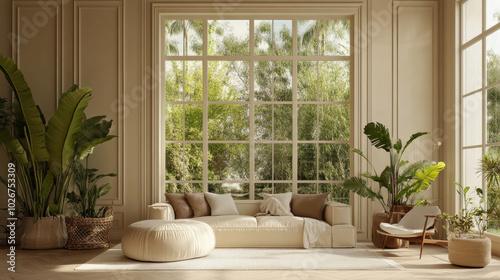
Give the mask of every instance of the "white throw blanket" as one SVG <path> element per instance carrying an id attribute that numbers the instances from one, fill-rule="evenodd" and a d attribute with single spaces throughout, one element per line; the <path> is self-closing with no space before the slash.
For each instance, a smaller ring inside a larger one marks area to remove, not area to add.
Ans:
<path id="1" fill-rule="evenodd" d="M 328 224 L 322 221 L 310 218 L 304 218 L 303 235 L 303 247 L 307 249 L 314 247 L 321 234 L 328 228 Z M 261 207 L 261 211 L 264 211 L 264 213 L 258 213 L 257 216 L 273 215 L 274 216 L 294 216 L 292 213 L 286 210 L 279 200 L 273 197 L 269 197 L 271 198 L 262 201 Z"/>

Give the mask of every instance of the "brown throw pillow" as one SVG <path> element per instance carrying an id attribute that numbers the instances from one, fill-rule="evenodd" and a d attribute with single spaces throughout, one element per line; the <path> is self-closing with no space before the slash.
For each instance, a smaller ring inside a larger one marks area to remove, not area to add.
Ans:
<path id="1" fill-rule="evenodd" d="M 184 195 L 185 194 L 176 194 L 166 193 L 165 195 L 168 201 L 172 206 L 174 210 L 176 219 L 193 218 L 193 211 L 189 205 Z"/>
<path id="2" fill-rule="evenodd" d="M 194 217 L 209 216 L 211 215 L 211 211 L 210 206 L 208 202 L 205 197 L 204 193 L 185 193 L 185 196 L 187 201 L 192 209 L 194 213 Z"/>
<path id="3" fill-rule="evenodd" d="M 323 216 L 323 211 L 325 206 L 325 202 L 328 195 L 328 193 L 324 193 L 322 194 L 295 194 L 291 201 L 291 212 L 296 216 L 304 217 L 308 217 L 320 220 L 322 220 Z"/>

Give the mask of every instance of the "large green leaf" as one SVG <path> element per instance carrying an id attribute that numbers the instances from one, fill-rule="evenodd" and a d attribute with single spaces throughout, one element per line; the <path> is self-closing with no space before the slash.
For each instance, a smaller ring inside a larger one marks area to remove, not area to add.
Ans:
<path id="1" fill-rule="evenodd" d="M 18 164 L 26 165 L 28 162 L 28 160 L 26 152 L 22 145 L 20 143 L 18 139 L 12 139 L 12 137 L 10 133 L 5 126 L 0 126 L 0 143 L 12 157 L 16 160 Z"/>
<path id="2" fill-rule="evenodd" d="M 351 190 L 357 194 L 363 197 L 368 198 L 372 200 L 377 199 L 382 199 L 381 195 L 378 194 L 372 191 L 370 187 L 368 186 L 366 181 L 358 177 L 351 177 L 343 183 L 344 188 Z"/>
<path id="3" fill-rule="evenodd" d="M 46 134 L 47 148 L 50 153 L 50 167 L 55 174 L 59 174 L 66 169 L 69 163 L 73 160 L 75 151 L 74 148 L 76 138 L 81 129 L 81 125 L 84 115 L 84 111 L 90 100 L 91 92 L 91 88 L 82 88 L 66 95 L 60 99 L 59 105 L 49 122 Z"/>
<path id="4" fill-rule="evenodd" d="M 4 74 L 8 83 L 10 84 L 14 91 L 15 97 L 19 103 L 17 109 L 19 109 L 26 124 L 29 140 L 29 145 L 31 149 L 31 153 L 34 160 L 40 162 L 49 160 L 49 154 L 46 148 L 45 137 L 45 128 L 39 111 L 35 103 L 30 89 L 22 73 L 11 58 L 5 57 L 0 53 L 0 69 Z"/>
<path id="5" fill-rule="evenodd" d="M 425 166 L 421 169 L 417 170 L 415 174 L 417 178 L 417 181 L 421 183 L 420 184 L 417 191 L 424 190 L 430 187 L 430 186 L 434 181 L 435 179 L 439 174 L 445 167 L 445 163 L 441 162 L 439 162 L 435 164 L 430 166 Z"/>
<path id="6" fill-rule="evenodd" d="M 383 124 L 379 123 L 375 123 L 371 122 L 366 125 L 364 129 L 364 134 L 367 135 L 373 146 L 380 149 L 384 149 L 385 151 L 389 152 L 392 146 L 391 138 L 390 135 L 389 131 Z"/>
<path id="7" fill-rule="evenodd" d="M 424 135 L 429 134 L 429 132 L 419 132 L 417 133 L 416 133 L 410 136 L 410 138 L 402 150 L 401 154 L 403 154 L 407 147 L 415 140 L 420 137 Z"/>
<path id="8" fill-rule="evenodd" d="M 53 173 L 49 170 L 48 170 L 43 180 L 42 189 L 41 187 L 40 197 L 44 198 L 49 196 L 54 186 L 54 177 Z"/>
<path id="9" fill-rule="evenodd" d="M 115 135 L 110 135 L 103 138 L 94 139 L 94 140 L 90 142 L 84 143 L 80 146 L 79 147 L 77 151 L 77 156 L 79 160 L 82 160 L 86 158 L 92 151 L 92 149 L 98 145 L 108 141 L 116 137 Z"/>

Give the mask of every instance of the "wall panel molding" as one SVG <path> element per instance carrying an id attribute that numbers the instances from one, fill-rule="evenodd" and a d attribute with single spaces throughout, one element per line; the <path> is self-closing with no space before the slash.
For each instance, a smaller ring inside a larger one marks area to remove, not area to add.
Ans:
<path id="1" fill-rule="evenodd" d="M 95 149 L 106 149 L 108 153 L 98 153 L 90 158 L 95 166 L 102 172 L 116 172 L 118 175 L 112 185 L 110 193 L 100 200 L 100 205 L 108 205 L 112 202 L 117 206 L 124 206 L 124 195 L 125 191 L 124 180 L 125 146 L 124 119 L 124 110 L 116 109 L 123 107 L 124 85 L 124 17 L 123 8 L 124 4 L 122 0 L 96 1 L 89 0 L 81 1 L 75 0 L 73 14 L 74 22 L 74 79 L 74 83 L 83 86 L 88 86 L 93 89 L 91 101 L 87 110 L 88 116 L 106 115 L 108 119 L 112 119 L 114 123 L 111 133 L 119 137 Z M 111 171 L 109 165 L 113 166 Z"/>

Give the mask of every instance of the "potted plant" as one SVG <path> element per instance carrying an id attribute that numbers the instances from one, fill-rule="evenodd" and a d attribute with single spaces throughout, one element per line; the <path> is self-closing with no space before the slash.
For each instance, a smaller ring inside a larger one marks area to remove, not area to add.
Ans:
<path id="1" fill-rule="evenodd" d="M 100 182 L 103 178 L 117 176 L 113 173 L 105 174 L 97 174 L 98 169 L 88 167 L 88 158 L 92 150 L 84 155 L 85 166 L 82 162 L 78 162 L 75 166 L 75 172 L 74 181 L 76 190 L 72 191 L 67 194 L 68 201 L 72 207 L 70 214 L 66 219 L 66 224 L 68 235 L 68 241 L 65 247 L 68 249 L 91 249 L 109 247 L 109 231 L 113 218 L 113 207 L 103 206 L 97 209 L 97 200 L 109 192 L 112 186 L 108 183 L 101 184 Z M 87 120 L 82 124 L 82 128 L 80 136 L 81 143 L 86 143 L 98 139 L 106 139 L 115 135 L 108 136 L 112 122 L 104 120 L 105 116 L 99 116 Z M 111 208 L 110 212 L 107 211 Z"/>
<path id="2" fill-rule="evenodd" d="M 482 206 L 475 206 L 473 197 L 469 195 L 470 187 L 464 187 L 458 183 L 454 183 L 458 186 L 457 192 L 462 200 L 463 206 L 459 214 L 453 215 L 441 214 L 445 221 L 443 227 L 447 230 L 448 236 L 448 241 L 449 259 L 451 263 L 461 266 L 474 267 L 484 267 L 491 261 L 491 240 L 483 235 L 487 225 L 488 217 L 488 213 L 484 210 Z M 483 192 L 480 188 L 476 188 L 476 195 L 480 200 L 479 205 L 483 204 Z"/>
<path id="3" fill-rule="evenodd" d="M 24 233 L 21 237 L 21 247 L 28 249 L 38 249 L 61 248 L 65 245 L 67 237 L 64 216 L 66 195 L 74 173 L 74 165 L 92 146 L 109 139 L 80 144 L 84 148 L 76 149 L 76 141 L 81 129 L 81 124 L 84 118 L 84 111 L 90 100 L 91 88 L 79 88 L 75 85 L 62 94 L 54 114 L 47 124 L 40 107 L 35 104 L 31 91 L 22 73 L 17 67 L 13 60 L 0 54 L 0 69 L 4 74 L 7 81 L 13 89 L 14 97 L 12 108 L 12 135 L 8 126 L 0 121 L 0 143 L 5 150 L 11 162 L 15 163 L 16 169 L 16 201 L 24 218 Z M 2 179 L 3 184 L 7 183 L 6 179 Z"/>
<path id="4" fill-rule="evenodd" d="M 393 144 L 389 131 L 383 124 L 370 122 L 364 128 L 364 133 L 368 138 L 373 146 L 387 152 L 389 157 L 389 164 L 379 173 L 360 149 L 352 149 L 352 151 L 366 160 L 374 172 L 369 172 L 363 173 L 361 177 L 352 177 L 344 182 L 343 186 L 359 195 L 370 199 L 379 201 L 385 212 L 374 214 L 372 230 L 372 241 L 376 247 L 382 247 L 383 239 L 377 232 L 380 222 L 389 222 L 389 213 L 392 211 L 398 212 L 403 211 L 409 211 L 404 206 L 413 205 L 419 205 L 427 202 L 422 198 L 415 202 L 417 194 L 428 189 L 440 172 L 446 165 L 442 162 L 436 162 L 427 160 L 423 160 L 413 163 L 403 159 L 404 153 L 411 143 L 429 132 L 420 132 L 413 134 L 407 142 L 403 143 L 401 139 L 397 139 Z M 396 239 L 387 240 L 386 247 L 391 248 L 398 248 L 402 243 Z M 378 183 L 378 189 L 374 190 L 369 186 L 367 181 L 363 177 Z"/>

